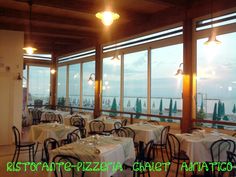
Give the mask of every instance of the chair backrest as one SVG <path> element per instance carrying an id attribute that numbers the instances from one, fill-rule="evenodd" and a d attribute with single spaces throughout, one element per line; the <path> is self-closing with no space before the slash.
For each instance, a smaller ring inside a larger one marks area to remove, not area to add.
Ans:
<path id="1" fill-rule="evenodd" d="M 104 132 L 105 128 L 105 126 L 104 122 L 103 122 L 100 120 L 94 120 L 89 123 L 90 132 L 95 133 L 100 133 Z"/>
<path id="2" fill-rule="evenodd" d="M 170 126 L 165 126 L 162 130 L 161 132 L 160 143 L 163 145 L 167 144 L 167 140 L 168 134 L 170 130 Z"/>
<path id="3" fill-rule="evenodd" d="M 61 114 L 58 114 L 56 117 L 56 121 L 61 124 L 63 123 L 63 118 Z"/>
<path id="4" fill-rule="evenodd" d="M 122 126 L 126 126 L 128 121 L 129 120 L 126 119 L 122 120 L 122 124 L 121 122 Z"/>
<path id="5" fill-rule="evenodd" d="M 43 112 L 41 110 L 37 110 L 37 115 L 39 117 L 37 117 L 39 121 L 41 118 L 41 116 Z"/>
<path id="6" fill-rule="evenodd" d="M 34 120 L 38 119 L 39 115 L 38 117 L 38 109 L 34 108 L 32 111 L 32 117 Z"/>
<path id="7" fill-rule="evenodd" d="M 147 122 L 154 125 L 160 125 L 158 121 L 152 120 L 148 120 Z"/>
<path id="8" fill-rule="evenodd" d="M 171 161 L 175 155 L 175 157 L 180 154 L 180 143 L 178 139 L 174 134 L 168 133 L 167 140 L 168 140 L 167 143 L 168 143 L 167 148 L 168 148 L 167 153 L 169 153 L 168 158 L 169 156 L 169 161 Z"/>
<path id="9" fill-rule="evenodd" d="M 85 172 L 80 169 L 81 170 L 77 170 L 77 168 L 71 168 L 70 172 L 69 170 L 65 171 L 65 168 L 62 166 L 56 165 L 56 170 L 54 172 L 55 177 L 63 177 L 65 176 L 76 177 L 74 176 L 79 177 L 79 176 L 84 177 Z M 53 158 L 52 162 L 56 164 L 61 163 L 68 163 L 75 167 L 78 164 L 83 164 L 79 157 L 72 156 L 66 155 L 57 155 Z"/>
<path id="10" fill-rule="evenodd" d="M 114 125 L 115 130 L 116 129 L 120 129 L 122 126 L 121 122 L 115 122 Z"/>
<path id="11" fill-rule="evenodd" d="M 44 122 L 48 122 L 52 123 L 56 121 L 57 121 L 57 115 L 53 112 L 46 112 L 45 115 L 45 119 L 46 121 Z"/>
<path id="12" fill-rule="evenodd" d="M 154 141 L 152 140 L 150 140 L 145 146 L 144 148 L 144 142 L 140 141 L 139 144 L 139 148 L 137 158 L 136 160 L 142 162 L 149 162 L 153 160 L 154 160 L 154 156 L 153 149 Z"/>
<path id="13" fill-rule="evenodd" d="M 227 162 L 231 162 L 231 163 L 234 167 L 236 164 L 236 154 L 230 151 L 227 151 Z M 229 175 L 229 177 L 235 177 L 236 173 L 236 169 L 235 168 L 233 169 L 232 170 Z"/>
<path id="14" fill-rule="evenodd" d="M 85 123 L 85 119 L 78 115 L 75 115 L 70 118 L 70 122 L 72 126 L 81 127 L 85 127 L 86 121 Z"/>
<path id="15" fill-rule="evenodd" d="M 48 163 L 50 159 L 49 158 L 49 150 L 55 149 L 55 148 L 59 147 L 59 144 L 57 140 L 53 138 L 48 138 L 44 140 L 44 150 L 45 152 L 46 160 Z"/>
<path id="16" fill-rule="evenodd" d="M 222 139 L 218 140 L 212 143 L 210 148 L 212 161 L 214 162 L 218 162 L 225 161 L 228 159 L 226 159 L 227 155 L 227 151 L 230 151 L 234 153 L 235 151 L 236 145 L 234 141 L 229 139 Z"/>
<path id="17" fill-rule="evenodd" d="M 121 129 L 113 129 L 112 128 L 111 133 L 113 136 L 122 137 L 127 137 L 127 134 L 125 130 L 120 128 Z"/>
<path id="18" fill-rule="evenodd" d="M 133 139 L 134 142 L 135 138 L 135 134 L 136 135 L 134 130 L 129 127 L 122 127 L 119 129 L 123 129 L 126 133 L 126 137 L 129 137 Z"/>
<path id="19" fill-rule="evenodd" d="M 80 127 L 79 130 L 80 130 L 80 134 L 81 138 L 86 138 L 87 134 L 87 131 L 85 127 Z"/>
<path id="20" fill-rule="evenodd" d="M 78 129 L 76 129 L 73 131 L 67 134 L 67 143 L 70 143 L 75 142 L 81 139 L 80 131 L 79 127 Z"/>
<path id="21" fill-rule="evenodd" d="M 20 135 L 20 133 L 18 129 L 16 128 L 18 127 L 13 126 L 12 128 L 14 135 L 15 145 L 17 145 L 15 146 L 20 145 L 21 140 Z"/>

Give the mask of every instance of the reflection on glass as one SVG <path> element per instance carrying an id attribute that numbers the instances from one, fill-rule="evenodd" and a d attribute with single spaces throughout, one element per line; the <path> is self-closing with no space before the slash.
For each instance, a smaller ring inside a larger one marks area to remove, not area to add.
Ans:
<path id="1" fill-rule="evenodd" d="M 57 86 L 57 104 L 61 106 L 65 106 L 66 104 L 66 76 L 67 70 L 66 66 L 61 66 L 63 67 L 58 67 L 58 71 Z"/>
<path id="2" fill-rule="evenodd" d="M 83 107 L 93 108 L 94 106 L 94 83 L 93 85 L 89 85 L 88 83 L 88 79 L 91 73 L 95 73 L 95 61 L 93 61 L 89 62 L 83 63 L 83 93 L 82 97 L 83 101 Z"/>
<path id="3" fill-rule="evenodd" d="M 29 69 L 29 89 L 28 100 L 28 104 L 49 104 L 50 85 L 50 68 L 48 67 L 30 66 Z"/>
<path id="4" fill-rule="evenodd" d="M 124 55 L 124 100 L 123 102 L 124 106 L 124 111 L 142 113 L 146 113 L 147 111 L 147 51 L 140 51 L 142 52 L 137 52 Z M 137 115 L 136 117 L 138 118 L 141 116 Z"/>
<path id="5" fill-rule="evenodd" d="M 70 65 L 69 68 L 69 105 L 74 107 L 78 107 L 79 105 L 80 88 L 80 64 L 73 64 L 75 65 Z"/>
<path id="6" fill-rule="evenodd" d="M 151 113 L 156 114 L 168 116 L 175 116 L 182 117 L 182 78 L 175 76 L 176 72 L 180 65 L 183 61 L 183 44 L 176 44 L 178 45 L 173 45 L 155 49 L 151 49 Z M 161 121 L 165 121 L 165 119 L 161 119 Z"/>
<path id="7" fill-rule="evenodd" d="M 115 61 L 110 59 L 113 57 L 111 57 L 103 59 L 103 86 L 102 108 L 106 110 L 110 110 L 111 109 L 119 111 L 120 107 L 120 102 L 119 104 L 120 98 L 120 61 Z M 113 106 L 112 104 L 113 102 Z"/>
<path id="8" fill-rule="evenodd" d="M 236 32 L 218 36 L 218 38 L 222 43 L 222 44 L 213 48 L 207 48 L 204 44 L 207 38 L 197 40 L 197 117 L 201 119 L 236 122 L 236 112 L 233 111 L 236 103 L 236 76 L 236 54 L 235 50 L 236 40 Z M 217 128 L 223 128 L 222 125 L 203 124 L 206 126 Z M 235 129 L 235 127 L 225 126 L 223 127 L 229 129 Z"/>

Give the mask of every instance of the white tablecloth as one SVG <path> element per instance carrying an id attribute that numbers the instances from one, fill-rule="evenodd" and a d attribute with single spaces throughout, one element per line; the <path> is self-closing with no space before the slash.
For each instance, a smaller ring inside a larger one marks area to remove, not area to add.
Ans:
<path id="1" fill-rule="evenodd" d="M 62 124 L 48 123 L 44 124 L 32 125 L 30 131 L 30 138 L 31 140 L 36 142 L 43 143 L 45 139 L 49 138 L 53 138 L 59 141 L 60 140 L 65 139 L 67 138 L 67 134 L 71 132 L 76 129 L 76 127 L 70 126 L 66 126 Z"/>
<path id="2" fill-rule="evenodd" d="M 218 140 L 222 138 L 231 139 L 235 141 L 236 143 L 236 138 L 234 138 L 231 136 L 223 134 L 209 133 L 195 133 L 193 134 L 176 134 L 176 135 L 179 140 L 181 145 L 181 149 L 185 151 L 189 158 L 191 162 L 202 162 L 211 161 L 210 147 L 213 142 Z M 222 152 L 223 154 L 221 157 L 226 160 L 227 158 L 226 152 Z"/>
<path id="3" fill-rule="evenodd" d="M 135 151 L 133 141 L 131 138 L 115 137 L 108 137 L 100 136 L 98 140 L 94 141 L 93 137 L 89 137 L 79 142 L 74 143 L 63 146 L 52 151 L 51 150 L 51 154 L 50 159 L 52 160 L 53 157 L 59 154 L 66 155 L 70 155 L 78 157 L 84 162 L 111 162 L 123 164 L 125 160 L 130 159 L 134 159 L 135 157 Z M 85 172 L 85 177 L 109 177 L 115 173 L 115 172 L 110 169 L 110 170 L 103 172 Z M 94 142 L 98 143 L 96 146 L 92 143 Z M 96 153 L 96 149 L 100 151 L 100 153 Z"/>
<path id="4" fill-rule="evenodd" d="M 143 141 L 143 142 L 147 144 L 150 140 L 154 140 L 155 143 L 160 141 L 161 133 L 161 132 L 164 127 L 164 126 L 159 125 L 145 124 L 133 124 L 131 125 L 125 126 L 128 127 L 134 130 L 136 135 L 135 136 L 135 142 Z"/>

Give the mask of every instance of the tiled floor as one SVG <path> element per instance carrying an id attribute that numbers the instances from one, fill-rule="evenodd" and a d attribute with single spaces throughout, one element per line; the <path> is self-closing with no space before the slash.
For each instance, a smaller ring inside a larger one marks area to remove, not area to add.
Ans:
<path id="1" fill-rule="evenodd" d="M 14 145 L 10 145 L 12 146 L 0 146 L 0 177 L 34 177 L 32 176 L 43 177 L 48 176 L 48 173 L 44 171 L 33 172 L 29 171 L 23 172 L 25 171 L 15 172 L 7 172 L 7 163 L 10 162 L 11 162 L 13 155 L 14 149 Z M 28 160 L 28 152 L 21 152 L 21 154 L 18 160 L 24 162 Z M 159 172 L 151 172 L 151 176 L 154 177 L 163 177 L 167 174 L 163 171 Z M 117 176 L 123 176 L 132 177 L 132 172 L 127 170 L 128 171 L 126 171 L 119 175 L 114 175 L 114 177 Z M 169 177 L 171 177 L 175 176 L 176 165 L 172 165 L 171 171 L 170 172 Z M 39 145 L 39 151 L 37 152 L 36 159 L 37 163 L 40 159 L 41 155 L 41 148 Z M 24 139 L 27 139 L 28 131 L 28 129 L 26 129 L 24 135 Z M 161 160 L 160 153 L 158 153 L 159 156 L 157 157 L 155 161 L 157 161 Z M 183 176 L 183 173 L 181 172 L 180 171 L 179 176 Z M 186 175 L 189 177 L 192 174 L 190 173 Z M 144 176 L 148 176 L 147 174 Z"/>

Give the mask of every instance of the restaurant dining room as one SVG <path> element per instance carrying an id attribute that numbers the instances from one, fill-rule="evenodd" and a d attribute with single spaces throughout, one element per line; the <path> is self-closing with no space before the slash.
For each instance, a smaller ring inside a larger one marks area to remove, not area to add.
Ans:
<path id="1" fill-rule="evenodd" d="M 0 177 L 132 177 L 236 177 L 236 0 L 231 0 L 0 0 L 0 150 Z"/>

